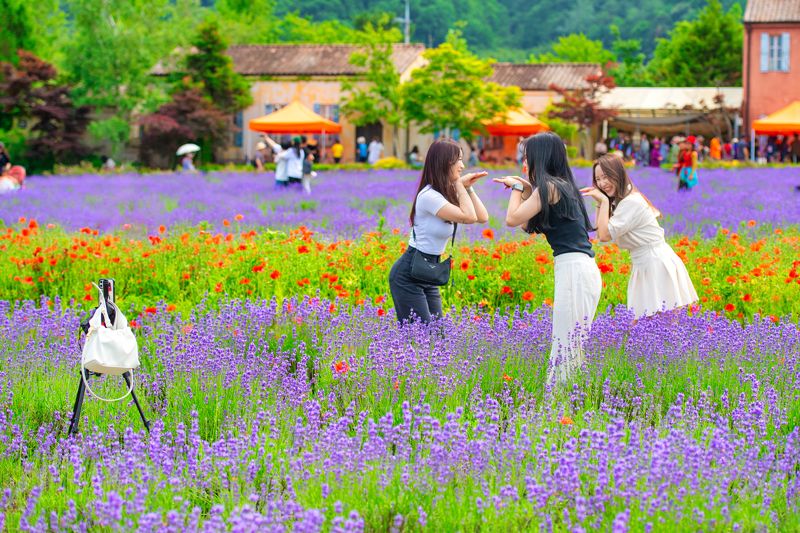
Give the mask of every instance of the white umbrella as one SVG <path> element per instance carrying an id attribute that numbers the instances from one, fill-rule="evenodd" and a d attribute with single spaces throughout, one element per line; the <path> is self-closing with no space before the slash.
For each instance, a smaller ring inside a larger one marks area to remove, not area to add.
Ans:
<path id="1" fill-rule="evenodd" d="M 188 143 L 179 147 L 176 153 L 177 156 L 181 156 L 190 153 L 199 152 L 200 148 L 197 144 Z"/>

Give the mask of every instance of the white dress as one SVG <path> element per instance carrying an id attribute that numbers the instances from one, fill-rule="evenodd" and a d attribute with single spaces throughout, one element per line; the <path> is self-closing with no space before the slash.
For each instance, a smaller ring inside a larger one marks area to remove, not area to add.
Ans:
<path id="1" fill-rule="evenodd" d="M 641 194 L 634 192 L 620 201 L 609 221 L 609 232 L 613 241 L 621 248 L 630 251 L 632 265 L 627 294 L 627 307 L 632 310 L 637 318 L 652 315 L 660 311 L 686 306 L 697 301 L 698 297 L 683 262 L 665 241 L 663 228 L 659 225 L 655 214 Z"/>

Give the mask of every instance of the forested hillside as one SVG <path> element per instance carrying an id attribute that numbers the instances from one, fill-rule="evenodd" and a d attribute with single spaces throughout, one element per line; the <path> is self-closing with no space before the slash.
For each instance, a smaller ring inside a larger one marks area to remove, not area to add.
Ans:
<path id="1" fill-rule="evenodd" d="M 599 39 L 610 49 L 614 37 L 610 28 L 613 24 L 620 28 L 623 39 L 640 39 L 643 52 L 650 58 L 656 45 L 656 38 L 665 37 L 677 21 L 694 18 L 706 4 L 706 0 L 560 0 L 551 1 L 530 0 L 411 0 L 412 40 L 434 46 L 444 39 L 448 30 L 458 21 L 466 21 L 464 34 L 472 48 L 500 59 L 524 60 L 533 52 L 540 52 L 560 36 L 575 33 L 583 33 L 591 39 Z M 404 0 L 293 0 L 274 4 L 277 15 L 292 12 L 317 20 L 336 19 L 358 24 L 371 14 L 386 12 L 402 16 Z M 739 4 L 744 12 L 745 0 L 721 0 L 726 11 L 734 4 Z"/>

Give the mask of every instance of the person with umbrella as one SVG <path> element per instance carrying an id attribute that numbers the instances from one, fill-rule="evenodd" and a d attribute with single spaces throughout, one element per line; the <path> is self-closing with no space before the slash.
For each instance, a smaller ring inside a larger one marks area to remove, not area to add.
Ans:
<path id="1" fill-rule="evenodd" d="M 181 165 L 182 170 L 186 172 L 196 172 L 197 170 L 193 162 L 193 158 L 195 153 L 200 151 L 200 147 L 195 144 L 187 143 L 178 148 L 176 152 L 176 156 L 182 156 Z"/>

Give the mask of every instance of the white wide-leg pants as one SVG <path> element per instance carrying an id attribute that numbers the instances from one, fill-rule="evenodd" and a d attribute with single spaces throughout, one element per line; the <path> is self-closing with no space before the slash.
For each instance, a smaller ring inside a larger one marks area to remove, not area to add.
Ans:
<path id="1" fill-rule="evenodd" d="M 568 380 L 584 362 L 583 344 L 591 326 L 601 294 L 602 284 L 600 272 L 594 259 L 583 253 L 577 252 L 558 255 L 554 258 L 555 276 L 555 292 L 553 301 L 552 340 L 548 378 L 548 384 L 562 383 Z"/>

